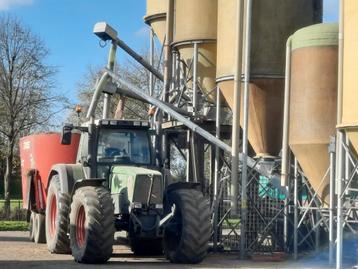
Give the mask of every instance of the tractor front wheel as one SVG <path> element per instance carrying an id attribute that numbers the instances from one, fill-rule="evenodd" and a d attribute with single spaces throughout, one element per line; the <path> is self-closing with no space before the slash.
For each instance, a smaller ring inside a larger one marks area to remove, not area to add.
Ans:
<path id="1" fill-rule="evenodd" d="M 104 263 L 110 258 L 113 250 L 115 228 L 114 227 L 114 208 L 109 191 L 103 187 L 99 186 L 88 186 L 77 189 L 73 197 L 70 215 L 70 242 L 72 253 L 72 255 L 77 262 L 86 263 Z"/>
<path id="2" fill-rule="evenodd" d="M 164 234 L 164 251 L 167 258 L 170 262 L 177 263 L 198 263 L 202 261 L 207 254 L 208 244 L 211 235 L 210 212 L 208 200 L 204 198 L 203 194 L 199 191 L 195 189 L 179 189 L 168 192 L 165 203 L 165 215 L 171 211 L 173 204 L 175 204 L 175 212 L 174 216 L 165 227 Z"/>

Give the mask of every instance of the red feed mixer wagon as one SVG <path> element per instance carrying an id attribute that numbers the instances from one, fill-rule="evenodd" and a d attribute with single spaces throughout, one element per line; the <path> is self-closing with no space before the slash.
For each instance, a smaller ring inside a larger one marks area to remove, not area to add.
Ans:
<path id="1" fill-rule="evenodd" d="M 45 224 L 45 219 L 46 201 L 51 169 L 55 164 L 72 164 L 76 163 L 76 159 L 80 136 L 80 134 L 73 134 L 71 145 L 65 145 L 61 144 L 61 133 L 41 133 L 24 137 L 20 139 L 20 148 L 21 168 L 22 186 L 23 208 L 28 210 L 29 215 L 31 239 L 38 243 L 46 243 Z"/>

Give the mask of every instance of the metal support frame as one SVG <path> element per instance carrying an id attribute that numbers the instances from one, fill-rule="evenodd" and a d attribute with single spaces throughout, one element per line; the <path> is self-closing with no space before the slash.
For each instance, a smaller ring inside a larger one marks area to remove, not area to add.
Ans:
<path id="1" fill-rule="evenodd" d="M 249 99 L 250 77 L 250 67 L 251 45 L 251 28 L 252 0 L 246 0 L 246 18 L 245 25 L 246 23 L 245 36 L 245 43 L 244 76 L 244 80 L 243 111 L 244 109 L 243 116 L 243 160 L 242 164 L 241 187 L 241 228 L 241 232 L 240 236 L 241 240 L 240 245 L 240 257 L 244 259 L 246 251 L 245 247 L 246 239 L 247 213 L 248 215 L 247 200 L 247 187 L 248 175 L 247 177 L 248 169 L 247 159 L 248 157 L 248 129 L 249 107 Z"/>

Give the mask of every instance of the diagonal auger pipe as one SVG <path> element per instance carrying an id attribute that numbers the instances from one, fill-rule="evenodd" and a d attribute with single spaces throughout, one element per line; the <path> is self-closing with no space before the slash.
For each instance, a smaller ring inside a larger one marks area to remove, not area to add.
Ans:
<path id="1" fill-rule="evenodd" d="M 207 131 L 191 121 L 164 102 L 147 94 L 134 85 L 126 81 L 120 77 L 110 70 L 106 68 L 105 71 L 112 78 L 114 82 L 118 84 L 117 93 L 121 93 L 125 94 L 131 92 L 133 97 L 137 97 L 139 99 L 155 106 L 175 119 L 182 123 L 190 129 L 200 135 L 204 138 L 217 146 L 227 153 L 231 154 L 231 147 Z M 273 175 L 263 166 L 257 165 L 257 162 L 253 159 L 247 156 L 247 166 L 253 169 L 260 174 L 270 179 L 277 178 Z M 241 163 L 243 159 L 242 154 L 239 154 L 239 159 Z"/>

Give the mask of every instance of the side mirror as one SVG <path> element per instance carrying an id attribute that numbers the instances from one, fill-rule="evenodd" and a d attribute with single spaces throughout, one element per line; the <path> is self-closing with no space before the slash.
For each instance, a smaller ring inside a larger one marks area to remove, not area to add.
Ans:
<path id="1" fill-rule="evenodd" d="M 70 145 L 71 143 L 72 137 L 72 133 L 73 125 L 69 124 L 67 124 L 63 126 L 61 138 L 61 144 L 64 145 Z"/>

